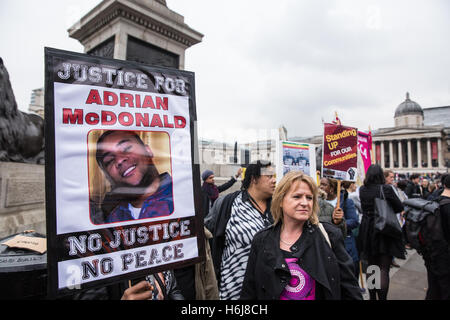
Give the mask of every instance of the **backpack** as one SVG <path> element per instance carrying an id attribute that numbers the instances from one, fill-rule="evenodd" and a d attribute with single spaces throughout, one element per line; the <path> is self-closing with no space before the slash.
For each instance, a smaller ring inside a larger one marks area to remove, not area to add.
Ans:
<path id="1" fill-rule="evenodd" d="M 448 251 L 448 245 L 443 233 L 440 211 L 440 206 L 450 203 L 450 199 L 444 199 L 439 202 L 427 200 L 419 198 L 411 198 L 413 199 L 408 199 L 403 202 L 405 209 L 405 218 L 404 231 L 407 241 L 419 254 L 429 256 L 434 256 Z"/>

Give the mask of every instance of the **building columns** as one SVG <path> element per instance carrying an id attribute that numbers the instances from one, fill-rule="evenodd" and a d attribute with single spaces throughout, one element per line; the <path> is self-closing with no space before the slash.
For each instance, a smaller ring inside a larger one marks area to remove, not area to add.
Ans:
<path id="1" fill-rule="evenodd" d="M 411 140 L 407 140 L 407 145 L 408 161 L 408 168 L 412 169 L 410 168 L 414 167 L 412 165 L 412 153 L 411 144 Z"/>
<path id="2" fill-rule="evenodd" d="M 437 143 L 438 161 L 438 168 L 441 168 L 445 167 L 443 159 L 442 144 L 442 139 L 440 138 L 437 139 Z"/>
<path id="3" fill-rule="evenodd" d="M 425 133 L 423 134 L 418 134 L 407 137 L 397 137 L 393 136 L 389 137 L 382 137 L 386 140 L 374 142 L 374 150 L 379 150 L 378 155 L 381 160 L 376 162 L 383 168 L 397 169 L 401 172 L 431 172 L 432 169 L 438 171 L 446 168 L 445 148 L 447 147 L 445 139 L 434 134 Z M 398 162 L 398 167 L 394 164 Z M 374 157 L 378 156 L 375 152 Z M 414 165 L 417 160 L 417 166 Z M 437 158 L 432 158 L 436 156 L 437 151 Z"/>
<path id="4" fill-rule="evenodd" d="M 422 164 L 421 147 L 421 143 L 420 139 L 417 139 L 417 154 L 418 168 L 422 168 Z"/>
<path id="5" fill-rule="evenodd" d="M 393 154 L 394 156 L 393 149 L 393 141 L 389 141 L 389 168 L 394 168 L 394 158 Z"/>
<path id="6" fill-rule="evenodd" d="M 372 144 L 371 148 L 372 146 L 370 157 L 371 155 L 371 162 L 372 164 L 376 164 L 376 145 L 374 141 L 372 139 Z"/>
<path id="7" fill-rule="evenodd" d="M 431 146 L 431 140 L 429 137 L 427 140 L 427 168 L 431 168 L 432 167 L 432 163 Z"/>
<path id="8" fill-rule="evenodd" d="M 398 156 L 399 168 L 403 168 L 403 162 L 402 141 L 400 141 L 402 140 L 398 141 Z"/>

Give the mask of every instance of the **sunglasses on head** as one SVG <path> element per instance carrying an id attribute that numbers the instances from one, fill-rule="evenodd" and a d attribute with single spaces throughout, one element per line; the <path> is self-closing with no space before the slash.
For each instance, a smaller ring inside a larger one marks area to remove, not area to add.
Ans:
<path id="1" fill-rule="evenodd" d="M 271 165 L 271 162 L 267 160 L 257 160 L 256 163 L 256 165 L 264 167 L 267 166 Z"/>

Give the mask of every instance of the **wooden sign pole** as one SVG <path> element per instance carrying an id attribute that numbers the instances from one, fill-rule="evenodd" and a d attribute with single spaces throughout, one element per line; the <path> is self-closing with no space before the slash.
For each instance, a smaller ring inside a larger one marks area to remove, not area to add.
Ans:
<path id="1" fill-rule="evenodd" d="M 337 192 L 336 190 L 337 196 L 337 201 L 336 208 L 339 208 L 340 206 L 340 198 L 341 184 L 341 180 L 337 180 Z"/>
<path id="2" fill-rule="evenodd" d="M 363 262 L 359 261 L 359 267 L 360 271 L 359 269 L 360 276 L 361 288 L 365 289 L 363 288 L 365 288 L 364 284 L 363 275 L 362 267 L 362 263 Z"/>

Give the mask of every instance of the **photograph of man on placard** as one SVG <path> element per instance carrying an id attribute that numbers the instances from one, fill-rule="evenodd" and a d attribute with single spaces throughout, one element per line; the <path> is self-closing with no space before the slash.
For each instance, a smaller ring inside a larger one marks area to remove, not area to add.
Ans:
<path id="1" fill-rule="evenodd" d="M 291 171 L 302 171 L 309 176 L 310 172 L 309 149 L 305 150 L 300 149 L 300 147 L 295 147 L 295 148 L 283 146 L 283 175 Z"/>
<path id="2" fill-rule="evenodd" d="M 172 179 L 170 171 L 170 154 L 169 135 L 164 132 L 142 132 L 115 130 L 102 131 L 94 130 L 89 134 L 99 138 L 90 137 L 90 185 L 91 219 L 95 224 L 119 222 L 167 216 L 174 212 Z M 154 152 L 147 141 L 158 147 L 158 153 Z"/>

